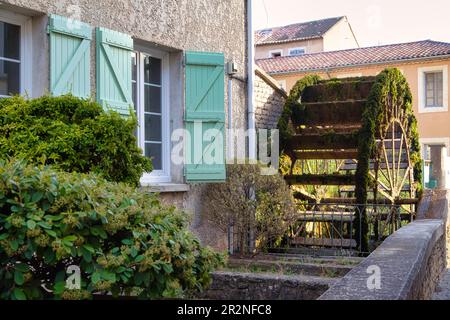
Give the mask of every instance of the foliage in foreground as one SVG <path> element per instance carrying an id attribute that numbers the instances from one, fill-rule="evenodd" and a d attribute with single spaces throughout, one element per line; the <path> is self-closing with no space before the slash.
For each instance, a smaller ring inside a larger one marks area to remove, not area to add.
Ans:
<path id="1" fill-rule="evenodd" d="M 68 95 L 57 97 L 46 96 L 35 99 L 25 99 L 19 96 L 0 100 L 0 158 L 8 157 L 23 158 L 31 162 L 39 164 L 54 165 L 63 171 L 85 173 L 95 172 L 110 181 L 131 183 L 137 185 L 143 172 L 150 172 L 152 168 L 150 160 L 144 157 L 137 145 L 134 133 L 137 125 L 137 119 L 132 115 L 126 119 L 115 112 L 105 112 L 101 106 L 95 102 Z"/>
<path id="2" fill-rule="evenodd" d="M 257 164 L 235 164 L 227 166 L 228 177 L 226 183 L 209 185 L 205 199 L 209 220 L 224 232 L 228 232 L 228 228 L 231 224 L 239 238 L 238 242 L 242 254 L 253 253 L 246 250 L 250 249 L 244 244 L 248 241 L 247 235 L 249 230 L 253 231 L 257 250 L 261 250 L 280 239 L 288 230 L 295 220 L 295 204 L 290 190 L 281 175 L 261 175 L 262 166 Z"/>
<path id="3" fill-rule="evenodd" d="M 199 242 L 187 228 L 187 219 L 184 213 L 161 205 L 154 194 L 146 194 L 127 185 L 108 182 L 93 175 L 60 172 L 48 167 L 42 168 L 27 165 L 22 161 L 0 161 L 0 299 L 41 299 L 45 298 L 68 299 L 89 299 L 96 293 L 105 294 L 109 291 L 114 296 L 136 294 L 141 298 L 179 297 L 193 290 L 200 290 L 210 282 L 210 270 L 222 263 L 223 257 L 209 249 L 201 247 Z M 81 287 L 78 291 L 66 289 L 67 268 L 73 264 L 81 269 Z"/>

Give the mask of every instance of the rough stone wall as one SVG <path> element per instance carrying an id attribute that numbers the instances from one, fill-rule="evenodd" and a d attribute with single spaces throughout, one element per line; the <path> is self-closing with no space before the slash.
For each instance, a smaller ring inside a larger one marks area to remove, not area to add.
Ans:
<path id="1" fill-rule="evenodd" d="M 247 79 L 246 16 L 246 1 L 238 0 L 69 0 L 4 0 L 1 8 L 32 17 L 33 61 L 33 81 L 36 85 L 33 89 L 33 96 L 40 96 L 49 89 L 49 42 L 46 34 L 47 16 L 53 14 L 65 16 L 88 23 L 93 27 L 104 27 L 131 35 L 138 42 L 170 52 L 170 97 L 171 131 L 183 127 L 184 100 L 182 51 L 224 52 L 226 62 L 232 59 L 239 70 L 232 82 L 233 128 L 246 128 L 247 118 L 247 85 L 243 79 Z M 202 194 L 207 185 L 193 185 L 187 193 L 165 193 L 161 195 L 164 201 L 186 210 L 193 216 L 192 228 L 204 243 L 221 250 L 227 249 L 224 243 L 224 235 L 217 231 L 204 217 L 208 212 L 202 212 Z M 95 62 L 95 34 L 91 49 L 91 94 L 94 98 L 96 91 L 95 80 L 96 69 Z M 173 183 L 184 183 L 183 166 L 171 165 Z M 228 103 L 228 81 L 225 81 L 225 111 Z"/>
<path id="2" fill-rule="evenodd" d="M 276 81 L 262 71 L 257 69 L 255 78 L 254 87 L 255 111 L 256 129 L 273 129 L 277 127 L 278 120 L 281 115 L 287 96 L 283 89 L 278 84 Z"/>
<path id="3" fill-rule="evenodd" d="M 450 224 L 447 224 L 446 233 L 446 264 L 447 268 L 450 268 Z"/>
<path id="4" fill-rule="evenodd" d="M 216 300 L 316 300 L 322 293 L 326 291 L 335 280 L 316 277 L 291 276 L 271 274 L 260 274 L 229 272 L 216 272 L 212 274 L 213 281 L 210 287 L 201 297 Z"/>
<path id="5" fill-rule="evenodd" d="M 409 295 L 407 299 L 412 300 L 427 300 L 431 299 L 446 267 L 446 237 L 444 234 L 436 243 L 426 263 L 422 267 L 411 287 Z"/>

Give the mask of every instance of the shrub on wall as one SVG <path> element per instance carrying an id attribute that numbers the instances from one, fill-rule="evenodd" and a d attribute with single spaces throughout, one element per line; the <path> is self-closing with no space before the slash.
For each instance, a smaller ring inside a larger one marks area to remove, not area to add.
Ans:
<path id="1" fill-rule="evenodd" d="M 257 251 L 265 248 L 267 244 L 275 242 L 285 234 L 290 226 L 295 220 L 295 206 L 293 197 L 287 185 L 281 175 L 261 175 L 261 165 L 239 164 L 227 165 L 227 183 L 209 185 L 205 198 L 205 204 L 208 214 L 207 218 L 216 226 L 226 233 L 229 227 L 233 225 L 233 232 L 237 235 L 241 254 L 252 253 L 247 244 L 249 231 L 254 234 L 254 238 Z"/>
<path id="2" fill-rule="evenodd" d="M 192 290 L 200 290 L 209 283 L 211 270 L 222 262 L 222 256 L 200 246 L 199 242 L 187 228 L 186 214 L 160 204 L 155 195 L 141 192 L 127 185 L 108 182 L 93 175 L 60 172 L 47 167 L 39 168 L 27 165 L 22 161 L 1 161 L 0 167 L 0 299 L 41 299 L 45 298 L 78 299 L 89 299 L 96 293 L 110 293 L 114 296 L 136 294 L 143 298 L 180 297 Z M 80 289 L 70 290 L 66 287 L 68 266 L 78 266 L 81 272 Z"/>
<path id="3" fill-rule="evenodd" d="M 142 156 L 142 151 L 138 148 L 134 134 L 137 124 L 136 118 L 132 115 L 126 119 L 114 112 L 105 112 L 98 103 L 69 95 L 57 97 L 46 96 L 36 99 L 27 100 L 21 97 L 14 97 L 0 100 L 0 157 L 14 157 L 26 159 L 35 163 L 53 165 L 64 171 L 84 173 L 93 172 L 98 174 L 111 181 L 132 183 L 137 185 L 143 172 L 148 172 L 152 169 L 150 160 Z"/>

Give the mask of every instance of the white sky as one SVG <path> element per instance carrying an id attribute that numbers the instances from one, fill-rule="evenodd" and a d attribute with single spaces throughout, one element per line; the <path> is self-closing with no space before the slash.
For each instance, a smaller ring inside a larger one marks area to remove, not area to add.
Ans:
<path id="1" fill-rule="evenodd" d="M 335 0 L 254 0 L 254 17 L 255 29 L 259 29 L 327 18 L 346 15 L 361 46 L 368 46 L 430 39 L 438 41 L 450 42 L 450 0 Z"/>

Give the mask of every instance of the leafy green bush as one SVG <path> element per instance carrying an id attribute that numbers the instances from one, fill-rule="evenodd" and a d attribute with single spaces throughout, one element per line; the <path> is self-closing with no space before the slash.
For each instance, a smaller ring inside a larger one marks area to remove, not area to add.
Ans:
<path id="1" fill-rule="evenodd" d="M 45 96 L 37 99 L 27 100 L 21 97 L 14 97 L 0 100 L 0 157 L 10 157 L 23 158 L 35 163 L 56 165 L 59 169 L 70 172 L 88 173 L 93 172 L 98 174 L 111 181 L 132 183 L 137 185 L 143 172 L 148 172 L 152 169 L 150 160 L 142 156 L 142 151 L 138 148 L 134 134 L 137 124 L 137 120 L 133 115 L 126 119 L 114 112 L 105 112 L 98 103 L 69 95 L 58 97 Z"/>
<path id="2" fill-rule="evenodd" d="M 245 245 L 248 241 L 248 231 L 253 230 L 256 250 L 264 250 L 267 244 L 275 242 L 285 235 L 289 228 L 296 220 L 296 213 L 294 200 L 291 192 L 281 175 L 261 175 L 262 166 L 258 164 L 233 164 L 227 166 L 227 183 L 213 184 L 209 186 L 205 195 L 205 205 L 208 210 L 208 220 L 224 232 L 232 225 L 238 237 L 238 242 L 241 254 L 252 253 L 250 248 Z"/>
<path id="3" fill-rule="evenodd" d="M 48 167 L 40 168 L 28 165 L 21 161 L 2 161 L 0 168 L 0 299 L 41 299 L 45 298 L 88 299 L 95 293 L 111 292 L 115 296 L 137 294 L 142 298 L 179 297 L 193 290 L 200 290 L 210 282 L 210 271 L 221 263 L 223 257 L 209 249 L 201 247 L 199 241 L 188 231 L 186 214 L 161 205 L 154 194 L 146 194 L 127 185 L 108 182 L 93 175 L 60 172 Z M 81 269 L 81 286 L 79 290 L 66 289 L 67 268 L 73 264 Z M 47 293 L 44 287 L 52 291 Z"/>

